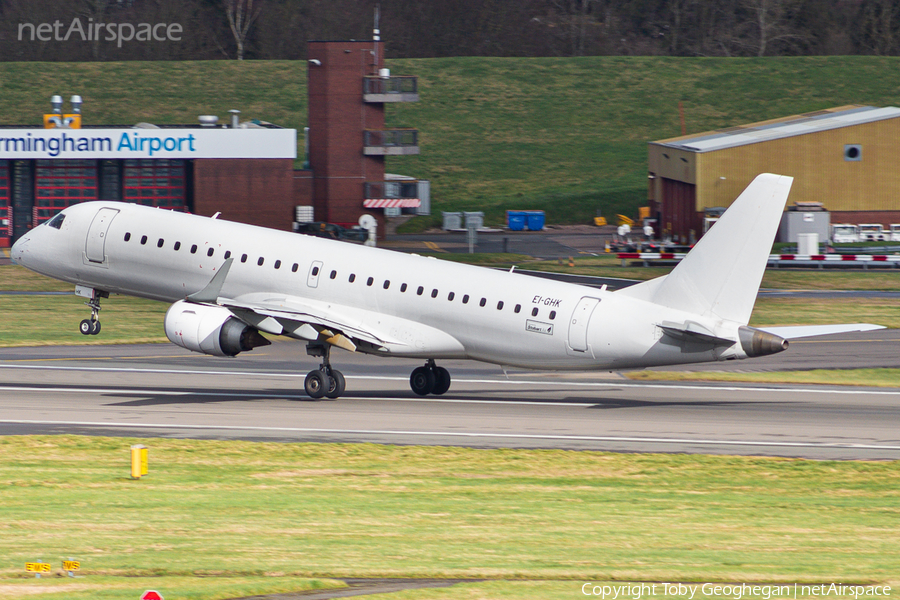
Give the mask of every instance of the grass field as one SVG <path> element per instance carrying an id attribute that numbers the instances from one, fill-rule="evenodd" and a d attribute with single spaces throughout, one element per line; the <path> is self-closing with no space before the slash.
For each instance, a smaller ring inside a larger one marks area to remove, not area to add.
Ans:
<path id="1" fill-rule="evenodd" d="M 28 597 L 36 587 L 44 598 L 133 598 L 150 584 L 166 597 L 222 598 L 232 584 L 278 589 L 304 578 L 355 577 L 450 577 L 547 580 L 542 582 L 470 584 L 461 590 L 408 593 L 400 598 L 538 598 L 576 596 L 584 581 L 897 582 L 896 532 L 900 526 L 899 463 L 837 462 L 758 458 L 608 454 L 589 452 L 410 447 L 37 436 L 0 438 L 0 594 L 7 598 Z M 41 558 L 55 564 L 69 555 L 82 563 L 82 580 L 24 580 L 23 563 Z M 138 481 L 129 480 L 129 446 L 139 440 L 150 447 L 150 474 Z"/>
<path id="2" fill-rule="evenodd" d="M 388 106 L 388 126 L 419 128 L 421 155 L 387 159 L 388 171 L 431 180 L 433 218 L 419 218 L 418 228 L 438 223 L 441 210 L 483 210 L 489 222 L 500 223 L 504 209 L 544 209 L 549 223 L 590 222 L 598 209 L 608 216 L 621 212 L 633 213 L 646 200 L 647 142 L 680 134 L 678 103 L 683 101 L 688 132 L 693 133 L 847 104 L 896 105 L 897 83 L 887 74 L 898 72 L 898 57 L 809 57 L 744 59 L 632 57 L 588 57 L 580 58 L 464 58 L 389 60 L 393 73 L 418 76 L 421 102 Z M 85 124 L 195 123 L 198 114 L 227 115 L 227 109 L 240 108 L 244 119 L 257 118 L 302 131 L 306 118 L 306 62 L 281 61 L 208 61 L 188 62 L 66 63 L 65 68 L 53 63 L 0 63 L 0 99 L 4 104 L 3 124 L 39 124 L 52 93 L 83 95 Z"/>

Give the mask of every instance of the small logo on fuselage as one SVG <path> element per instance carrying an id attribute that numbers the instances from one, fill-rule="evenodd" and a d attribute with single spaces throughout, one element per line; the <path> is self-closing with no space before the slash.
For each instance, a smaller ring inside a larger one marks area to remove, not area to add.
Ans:
<path id="1" fill-rule="evenodd" d="M 553 324 L 547 323 L 531 320 L 526 320 L 526 331 L 548 335 L 553 335 Z"/>

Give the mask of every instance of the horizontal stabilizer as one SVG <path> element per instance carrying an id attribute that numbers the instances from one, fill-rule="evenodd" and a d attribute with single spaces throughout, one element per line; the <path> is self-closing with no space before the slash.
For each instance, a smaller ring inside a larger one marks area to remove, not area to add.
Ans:
<path id="1" fill-rule="evenodd" d="M 668 322 L 664 322 L 658 326 L 669 336 L 682 341 L 689 342 L 708 344 L 719 346 L 730 346 L 735 343 L 733 339 L 722 338 L 715 335 L 706 328 L 699 324 L 691 321 L 688 321 L 682 324 Z"/>
<path id="2" fill-rule="evenodd" d="M 763 327 L 757 329 L 777 335 L 789 340 L 807 337 L 811 337 L 843 333 L 871 331 L 886 328 L 879 325 L 860 323 L 856 324 L 846 324 L 799 326 Z"/>

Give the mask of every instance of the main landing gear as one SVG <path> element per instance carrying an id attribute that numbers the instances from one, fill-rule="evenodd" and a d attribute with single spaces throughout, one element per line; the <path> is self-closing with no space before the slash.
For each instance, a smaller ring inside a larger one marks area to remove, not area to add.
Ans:
<path id="1" fill-rule="evenodd" d="M 312 399 L 318 399 L 325 397 L 336 399 L 344 393 L 346 385 L 344 376 L 341 372 L 331 367 L 330 362 L 330 354 L 331 346 L 327 344 L 311 344 L 307 344 L 307 354 L 311 356 L 323 357 L 323 361 L 318 370 L 311 371 L 307 374 L 304 384 L 305 391 Z"/>
<path id="2" fill-rule="evenodd" d="M 425 396 L 429 394 L 441 395 L 448 391 L 451 383 L 451 378 L 449 372 L 446 368 L 436 366 L 433 359 L 429 359 L 425 365 L 414 369 L 410 377 L 410 386 L 413 392 L 421 396 Z"/>
<path id="3" fill-rule="evenodd" d="M 96 335 L 100 333 L 101 329 L 101 324 L 99 318 L 99 312 L 101 308 L 100 303 L 100 298 L 108 298 L 109 294 L 106 292 L 90 289 L 90 300 L 84 303 L 91 308 L 91 315 L 90 319 L 82 320 L 79 325 L 79 331 L 84 335 Z"/>

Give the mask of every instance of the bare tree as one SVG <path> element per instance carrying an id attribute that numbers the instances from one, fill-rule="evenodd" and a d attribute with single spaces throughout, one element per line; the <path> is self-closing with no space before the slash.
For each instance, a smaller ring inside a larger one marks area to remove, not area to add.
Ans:
<path id="1" fill-rule="evenodd" d="M 900 9 L 895 0 L 871 0 L 862 4 L 861 11 L 861 36 L 864 53 L 870 53 L 878 55 L 890 55 L 898 53 L 898 42 L 900 42 Z"/>
<path id="2" fill-rule="evenodd" d="M 254 0 L 223 0 L 229 25 L 237 46 L 237 60 L 243 60 L 245 51 L 245 46 L 249 31 L 254 22 L 259 16 L 262 8 L 258 3 L 254 9 Z"/>

